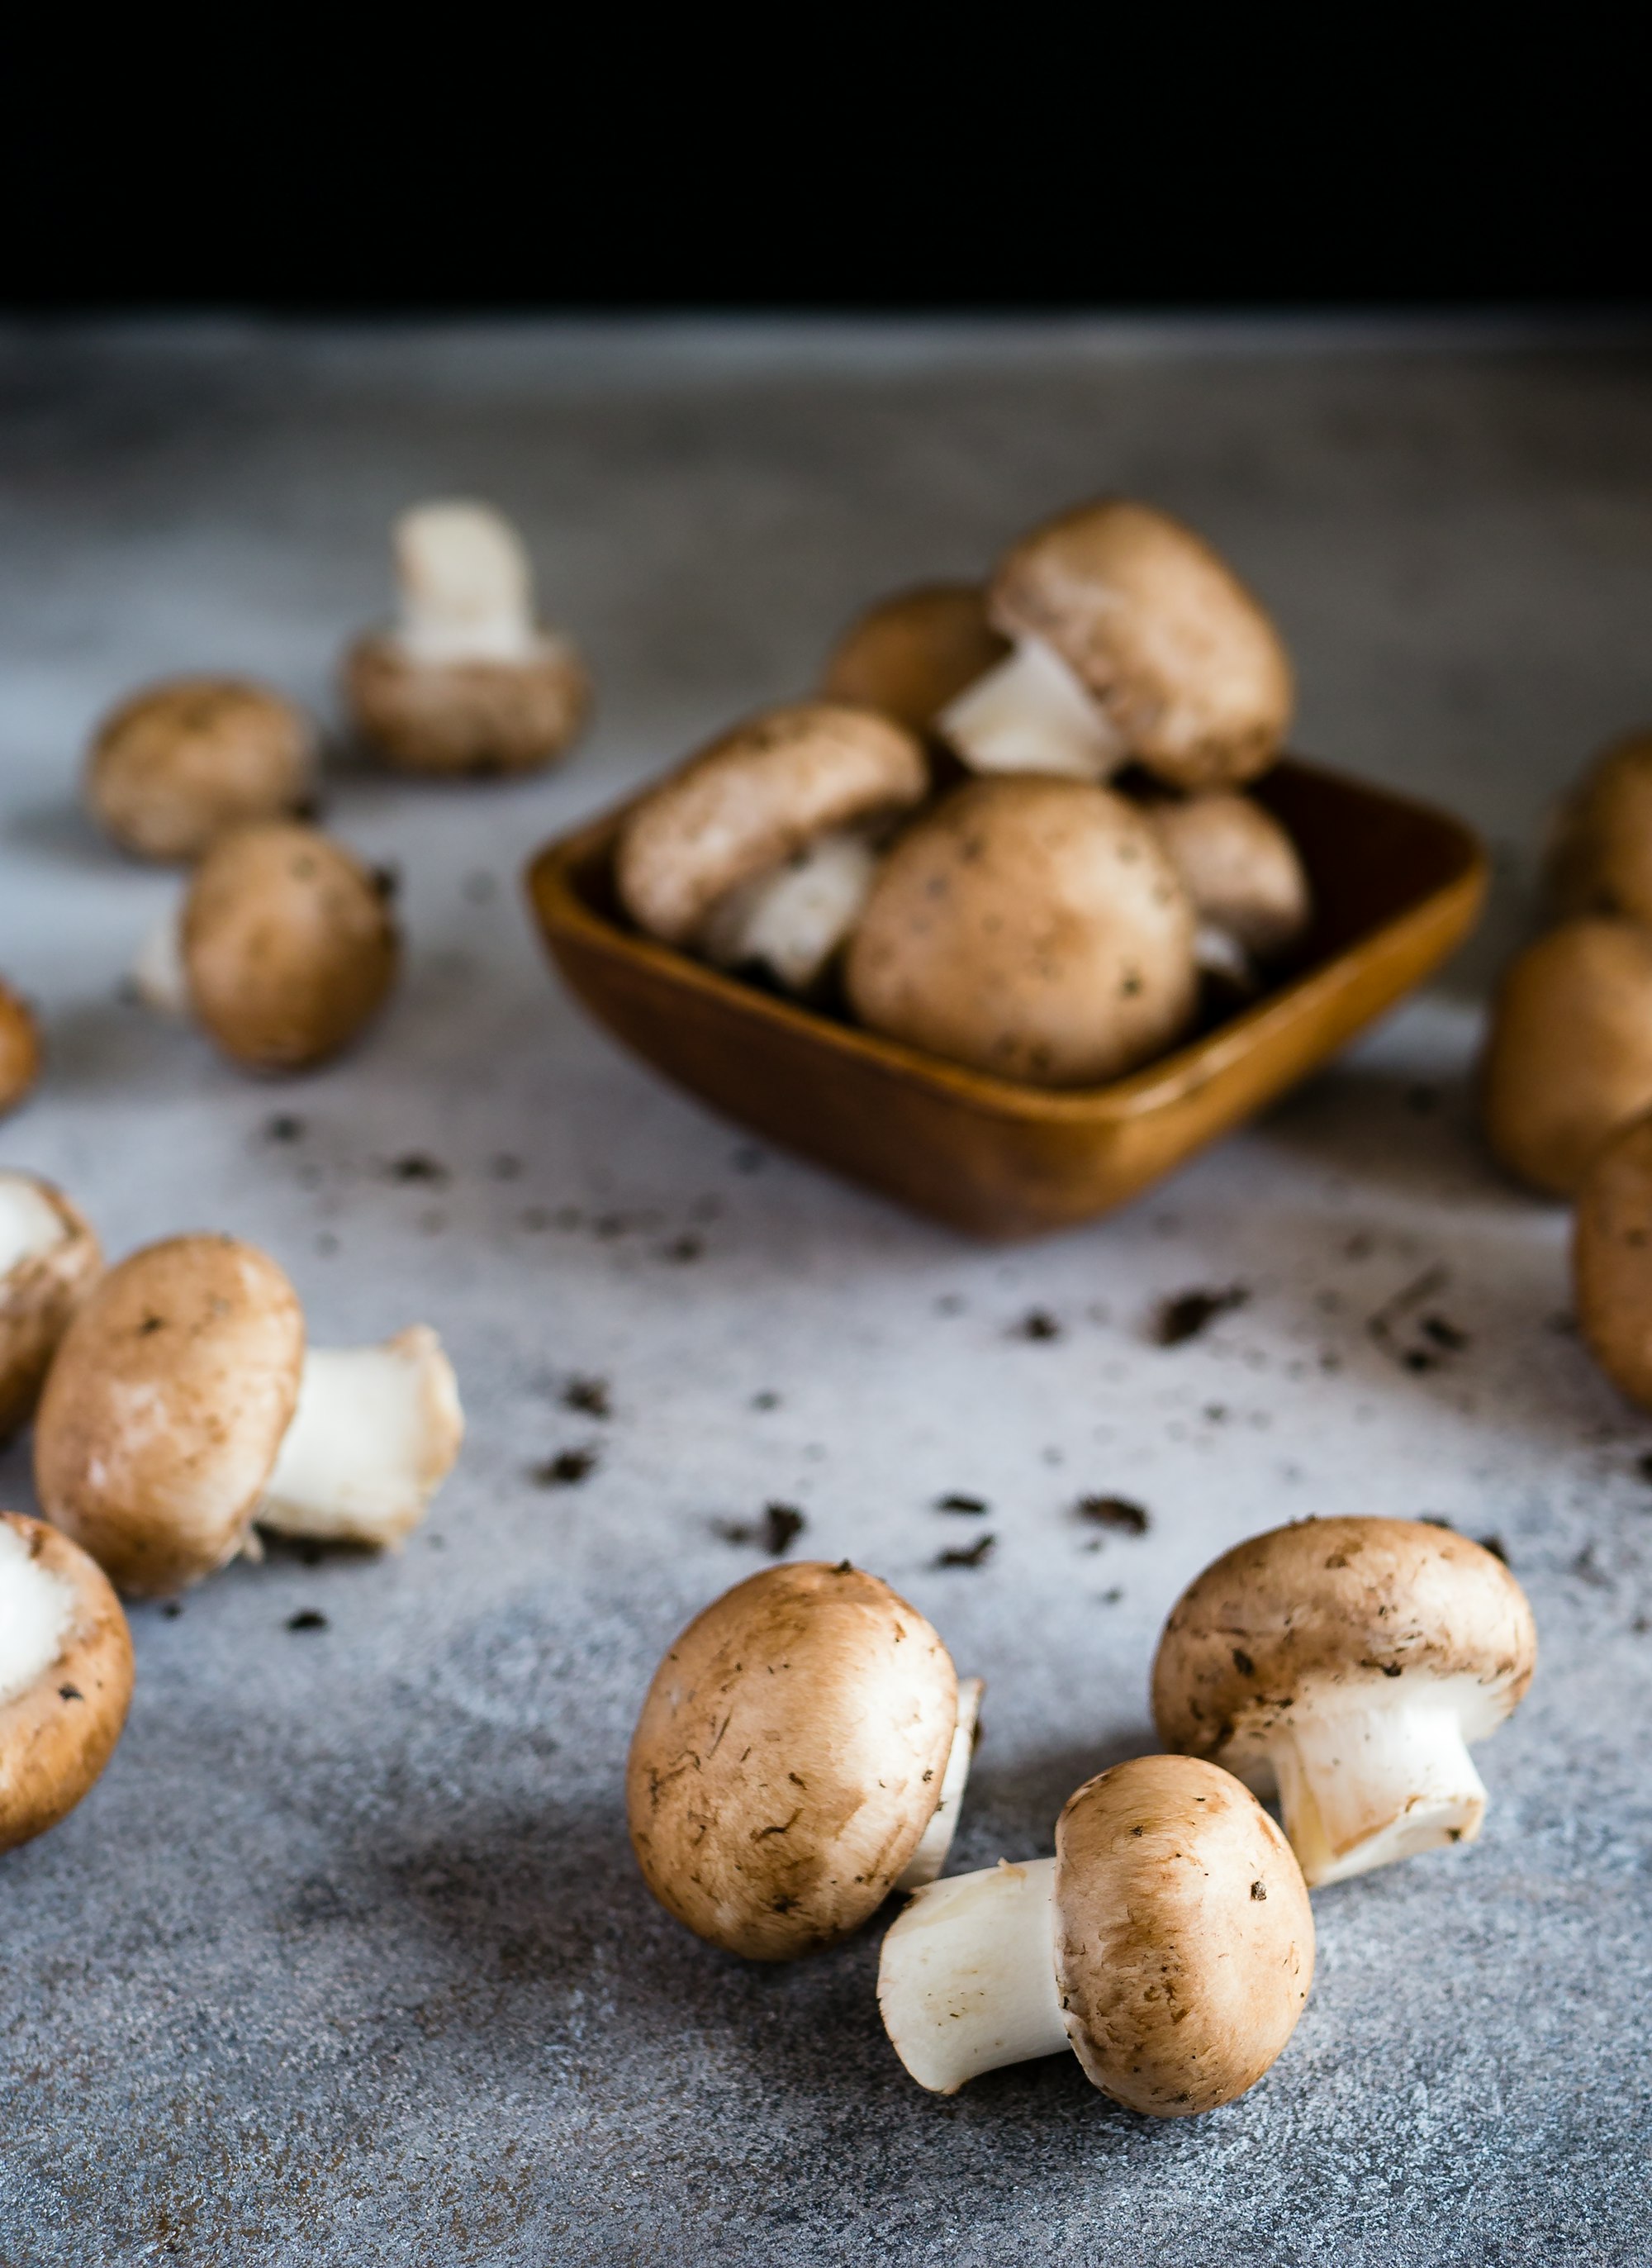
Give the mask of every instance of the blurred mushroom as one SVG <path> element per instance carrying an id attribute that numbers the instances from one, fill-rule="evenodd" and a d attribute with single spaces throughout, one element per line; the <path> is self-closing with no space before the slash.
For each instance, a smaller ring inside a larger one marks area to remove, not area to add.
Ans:
<path id="1" fill-rule="evenodd" d="M 27 1005 L 0 979 L 0 1118 L 18 1106 L 33 1086 L 40 1068 L 40 1049 L 37 1024 Z"/>
<path id="2" fill-rule="evenodd" d="M 72 1314 L 98 1273 L 102 1261 L 96 1234 L 84 1215 L 59 1189 L 36 1175 L 18 1171 L 0 1169 L 0 1445 L 16 1432 L 33 1415 L 48 1368 Z"/>
<path id="3" fill-rule="evenodd" d="M 1137 808 L 1106 789 L 1079 782 L 1027 777 L 969 782 L 912 825 L 884 861 L 848 950 L 845 985 L 855 1013 L 873 1030 L 986 1071 L 1046 1086 L 1080 1086 L 1121 1076 L 1172 1044 L 1188 1025 L 1196 1003 L 1193 911 L 1156 835 Z"/>
<path id="4" fill-rule="evenodd" d="M 345 701 L 362 737 L 397 768 L 424 774 L 473 776 L 518 773 L 543 767 L 567 752 L 585 719 L 591 699 L 588 675 L 572 643 L 536 619 L 531 564 L 518 533 L 501 514 L 485 504 L 459 501 L 425 504 L 400 515 L 393 537 L 401 610 L 396 627 L 363 635 L 349 651 L 344 664 Z"/>
<path id="5" fill-rule="evenodd" d="M 133 1653 L 125 1616 L 105 1574 L 84 1551 L 41 1521 L 0 1511 L 0 1853 L 53 1828 L 85 1796 L 106 1766 L 124 1726 L 133 1683 Z"/>
<path id="6" fill-rule="evenodd" d="M 1620 915 L 1652 924 L 1652 733 L 1641 733 L 1613 744 L 1597 761 L 1556 814 L 1547 865 L 1547 880 L 1553 907 L 1562 916 L 1592 913 Z"/>
<path id="7" fill-rule="evenodd" d="M 1225 1771 L 1189 1757 L 1136 1757 L 1094 1778 L 1068 1799 L 1056 1827 L 1056 1857 L 953 1876 L 919 1891 L 885 1934 L 879 1963 L 879 2007 L 896 2053 L 922 2087 L 949 2095 L 981 2072 L 1072 2048 L 1094 2087 L 1132 2110 L 1159 2118 L 1197 2115 L 1236 2098 L 1261 2079 L 1289 2040 L 1311 1985 L 1316 1940 L 1307 1891 L 1289 1844 L 1253 1797 Z"/>
<path id="8" fill-rule="evenodd" d="M 1010 642 L 990 625 L 982 589 L 973 585 L 934 585 L 903 592 L 872 605 L 845 630 L 829 658 L 820 689 L 823 700 L 877 710 L 921 735 L 933 732 L 938 714 L 958 695 L 1008 657 Z"/>
<path id="9" fill-rule="evenodd" d="M 163 863 L 198 858 L 224 832 L 252 822 L 303 814 L 313 806 L 318 748 L 316 728 L 301 710 L 267 687 L 243 679 L 202 676 L 175 679 L 146 688 L 128 697 L 99 727 L 88 761 L 84 795 L 90 813 L 122 848 L 137 857 Z"/>
<path id="10" fill-rule="evenodd" d="M 1652 1116 L 1642 1116 L 1619 1129 L 1596 1154 L 1578 1190 L 1572 1251 L 1575 1307 L 1581 1334 L 1604 1373 L 1632 1402 L 1652 1409 Z"/>
<path id="11" fill-rule="evenodd" d="M 1306 873 L 1291 838 L 1278 821 L 1246 794 L 1221 792 L 1190 797 L 1155 797 L 1142 806 L 1192 900 L 1199 924 L 1197 949 L 1200 965 L 1250 990 L 1259 981 L 1259 972 L 1300 941 L 1311 917 L 1311 898 Z"/>

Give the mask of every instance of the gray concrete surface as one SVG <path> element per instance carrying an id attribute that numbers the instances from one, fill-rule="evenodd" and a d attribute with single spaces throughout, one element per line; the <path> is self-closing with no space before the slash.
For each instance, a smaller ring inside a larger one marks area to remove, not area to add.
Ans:
<path id="1" fill-rule="evenodd" d="M 0 1159 L 60 1176 L 118 1251 L 182 1226 L 225 1226 L 266 1244 L 295 1275 L 320 1340 L 437 1323 L 463 1378 L 471 1438 L 427 1529 L 391 1562 L 276 1556 L 133 1616 L 140 1675 L 128 1733 L 99 1788 L 57 1833 L 2 1860 L 0 2257 L 9 2268 L 121 2262 L 1337 2263 L 1634 2263 L 1648 2257 L 1648 2078 L 1652 1425 L 1619 1403 L 1565 1330 L 1564 1219 L 1503 1187 L 1474 1145 L 1465 1087 L 1486 971 L 1518 923 L 1540 807 L 1599 737 L 1652 711 L 1652 355 L 1627 344 L 1122 331 L 561 330 L 389 335 L 218 328 L 9 332 L 0 341 L 0 966 L 42 1004 L 53 1065 L 37 1101 L 0 1130 Z M 1301 662 L 1303 747 L 1463 809 L 1505 852 L 1499 916 L 1450 981 L 1261 1124 L 1111 1223 L 1011 1253 L 979 1249 L 746 1143 L 617 1054 L 548 981 L 518 902 L 525 852 L 744 707 L 804 686 L 839 619 L 900 578 L 971 571 L 1046 507 L 1110 484 L 1154 496 L 1202 523 L 1275 604 Z M 1291 2050 L 1252 2095 L 1204 2121 L 1157 2127 L 1110 2108 L 1066 2058 L 989 2076 L 943 2103 L 906 2080 L 877 2023 L 874 1935 L 781 1972 L 738 1967 L 654 1911 L 629 1861 L 620 1803 L 624 1743 L 656 1656 L 687 1615 L 760 1558 L 715 1533 L 775 1498 L 806 1511 L 805 1549 L 870 1565 L 918 1602 L 991 1692 L 958 1861 L 1036 1853 L 1079 1778 L 1150 1742 L 1143 1683 L 1161 1616 L 1201 1562 L 1246 1531 L 1310 1510 L 1434 1513 L 1503 1541 L 1538 1609 L 1544 1660 L 1530 1705 L 1483 1755 L 1494 1804 L 1481 1844 L 1323 1894 L 1318 1987 Z M 339 770 L 335 824 L 404 872 L 412 966 L 393 1013 L 351 1061 L 301 1083 L 253 1086 L 117 997 L 124 956 L 171 887 L 114 858 L 75 816 L 74 775 L 90 721 L 134 680 L 186 665 L 252 667 L 326 708 L 340 638 L 385 604 L 384 526 L 404 501 L 455 489 L 495 496 L 525 524 L 550 608 L 587 644 L 603 688 L 598 728 L 560 777 L 454 794 Z M 1465 1347 L 1413 1373 L 1372 1340 L 1367 1318 L 1430 1267 Z M 1163 1294 L 1239 1282 L 1250 1301 L 1186 1347 L 1156 1348 L 1145 1323 Z M 936 1567 L 964 1524 L 930 1508 L 948 1489 L 986 1496 L 996 1552 L 974 1572 Z M 1087 1534 L 1074 1501 L 1105 1490 L 1150 1507 L 1144 1539 Z M 599 1461 L 581 1485 L 536 1486 L 532 1467 L 588 1444 Z M 0 1501 L 32 1504 L 24 1447 L 0 1456 Z M 565 1406 L 578 1376 L 610 1382 L 610 1418 Z"/>

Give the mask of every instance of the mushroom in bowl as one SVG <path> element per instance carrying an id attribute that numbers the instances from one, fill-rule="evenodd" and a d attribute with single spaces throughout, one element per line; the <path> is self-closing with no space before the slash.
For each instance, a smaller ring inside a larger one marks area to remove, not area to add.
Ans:
<path id="1" fill-rule="evenodd" d="M 0 1853 L 53 1828 L 86 1794 L 106 1766 L 124 1726 L 133 1683 L 133 1653 L 125 1616 L 106 1575 L 84 1550 L 40 1521 L 0 1511 Z"/>
<path id="2" fill-rule="evenodd" d="M 86 807 L 99 825 L 131 856 L 164 863 L 192 862 L 225 832 L 254 822 L 304 814 L 313 808 L 319 745 L 315 726 L 303 711 L 268 688 L 241 678 L 195 676 L 175 679 L 145 688 L 127 699 L 99 726 L 88 760 L 83 789 Z"/>
<path id="3" fill-rule="evenodd" d="M 394 767 L 419 774 L 477 777 L 520 773 L 542 768 L 566 752 L 578 733 L 590 705 L 590 681 L 571 641 L 537 620 L 531 563 L 518 532 L 497 511 L 479 503 L 450 500 L 416 506 L 397 519 L 392 538 L 400 605 L 397 625 L 364 635 L 349 648 L 344 665 L 344 694 L 350 716 L 363 740 Z"/>
<path id="4" fill-rule="evenodd" d="M 1222 1556 L 1193 1582 L 1171 1610 L 1151 1679 L 1154 1715 L 1166 1746 L 1222 1764 L 1265 1793 L 1277 1789 L 1287 1833 L 1310 1885 L 1333 1882 L 1432 1849 L 1473 1840 L 1480 1831 L 1487 1796 L 1467 1749 L 1496 1729 L 1524 1697 L 1535 1668 L 1536 1634 L 1529 1602 L 1505 1563 L 1479 1544 L 1433 1524 L 1376 1517 L 1314 1519 L 1250 1538 Z"/>
<path id="5" fill-rule="evenodd" d="M 98 1237 L 82 1212 L 60 1189 L 35 1174 L 0 1169 L 0 1445 L 32 1418 L 48 1367 L 70 1318 L 102 1266 Z"/>
<path id="6" fill-rule="evenodd" d="M 1143 2116 L 1174 2117 L 1209 2111 L 1256 2085 L 1289 2042 L 1312 1984 L 1316 1935 L 1306 1887 L 1288 1842 L 1252 1795 L 1226 1771 L 1191 1757 L 1153 1756 L 1126 1762 L 1092 1779 L 1070 1796 L 1057 1823 L 1055 1857 L 952 1876 L 920 1889 L 885 1934 L 879 1963 L 878 2003 L 891 2040 L 908 2072 L 927 2089 L 949 2095 L 980 2072 L 1072 2049 L 1093 2086 Z"/>
<path id="7" fill-rule="evenodd" d="M 1008 659 L 1010 641 L 993 628 L 980 587 L 964 584 L 939 584 L 907 590 L 875 603 L 849 624 L 833 650 L 821 681 L 821 696 L 829 702 L 875 709 L 924 737 L 935 733 L 937 718 L 958 696 Z"/>
<path id="8" fill-rule="evenodd" d="M 802 1563 L 765 1570 L 716 1599 L 679 1636 L 657 1670 L 631 1742 L 626 1797 L 632 1842 L 647 1885 L 667 1911 L 709 1942 L 753 1960 L 783 1960 L 829 1945 L 863 1926 L 893 1888 L 932 1880 L 945 1860 L 968 1772 L 980 1683 L 958 1680 L 945 1646 L 928 1622 L 879 1580 L 847 1564 Z"/>
<path id="9" fill-rule="evenodd" d="M 1258 990 L 1265 973 L 1303 941 L 1313 912 L 1311 887 L 1299 852 L 1282 824 L 1252 797 L 1234 791 L 1188 796 L 1156 795 L 1144 802 L 1143 809 L 1183 882 L 1198 919 L 1196 954 L 1201 968 L 1244 993 Z"/>
<path id="10" fill-rule="evenodd" d="M 40 1048 L 37 1025 L 29 1006 L 0 979 L 0 1117 L 4 1117 L 23 1101 L 38 1079 L 40 1063 Z"/>
<path id="11" fill-rule="evenodd" d="M 453 1373 L 433 1330 L 416 1326 L 377 1346 L 306 1349 L 304 1317 L 293 1285 L 268 1256 L 227 1235 L 187 1234 L 141 1249 L 106 1274 L 74 1314 L 53 1362 L 36 1417 L 35 1486 L 48 1519 L 92 1553 L 125 1592 L 163 1595 L 202 1578 L 251 1547 L 253 1526 L 324 1542 L 378 1546 L 395 1544 L 416 1526 L 459 1453 L 464 1426 Z"/>

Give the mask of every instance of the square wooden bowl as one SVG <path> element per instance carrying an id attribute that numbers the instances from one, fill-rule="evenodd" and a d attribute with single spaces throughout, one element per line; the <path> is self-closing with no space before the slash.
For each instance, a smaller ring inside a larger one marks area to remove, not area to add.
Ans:
<path id="1" fill-rule="evenodd" d="M 612 884 L 613 850 L 625 810 L 616 810 L 546 847 L 528 869 L 528 894 L 554 962 L 592 1016 L 657 1069 L 750 1130 L 916 1209 L 987 1239 L 1014 1239 L 1060 1228 L 1116 1208 L 1298 1082 L 1431 973 L 1472 929 L 1486 892 L 1487 856 L 1471 830 L 1445 813 L 1315 765 L 1285 759 L 1253 791 L 1292 833 L 1311 880 L 1317 910 L 1313 930 L 1289 975 L 1250 1005 L 1129 1077 L 1085 1090 L 1048 1090 L 979 1073 L 764 991 L 638 933 L 618 909 Z"/>

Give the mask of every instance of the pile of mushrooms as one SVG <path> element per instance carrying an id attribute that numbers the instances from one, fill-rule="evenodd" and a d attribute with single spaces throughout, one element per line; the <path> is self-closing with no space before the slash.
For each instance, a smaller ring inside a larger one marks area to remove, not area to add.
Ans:
<path id="1" fill-rule="evenodd" d="M 1277 633 L 1259 604 L 1200 539 L 1161 512 L 1116 499 L 1084 507 L 1032 532 L 1007 554 L 988 587 L 933 585 L 882 602 L 853 625 L 829 659 L 820 701 L 757 716 L 701 750 L 632 809 L 619 838 L 614 873 L 620 901 L 641 929 L 666 943 L 851 1015 L 872 1030 L 978 1070 L 1045 1086 L 1077 1086 L 1124 1075 L 1185 1038 L 1200 1010 L 1201 976 L 1241 996 L 1254 990 L 1305 936 L 1312 908 L 1304 868 L 1286 831 L 1245 789 L 1278 755 L 1291 711 L 1291 673 Z"/>

